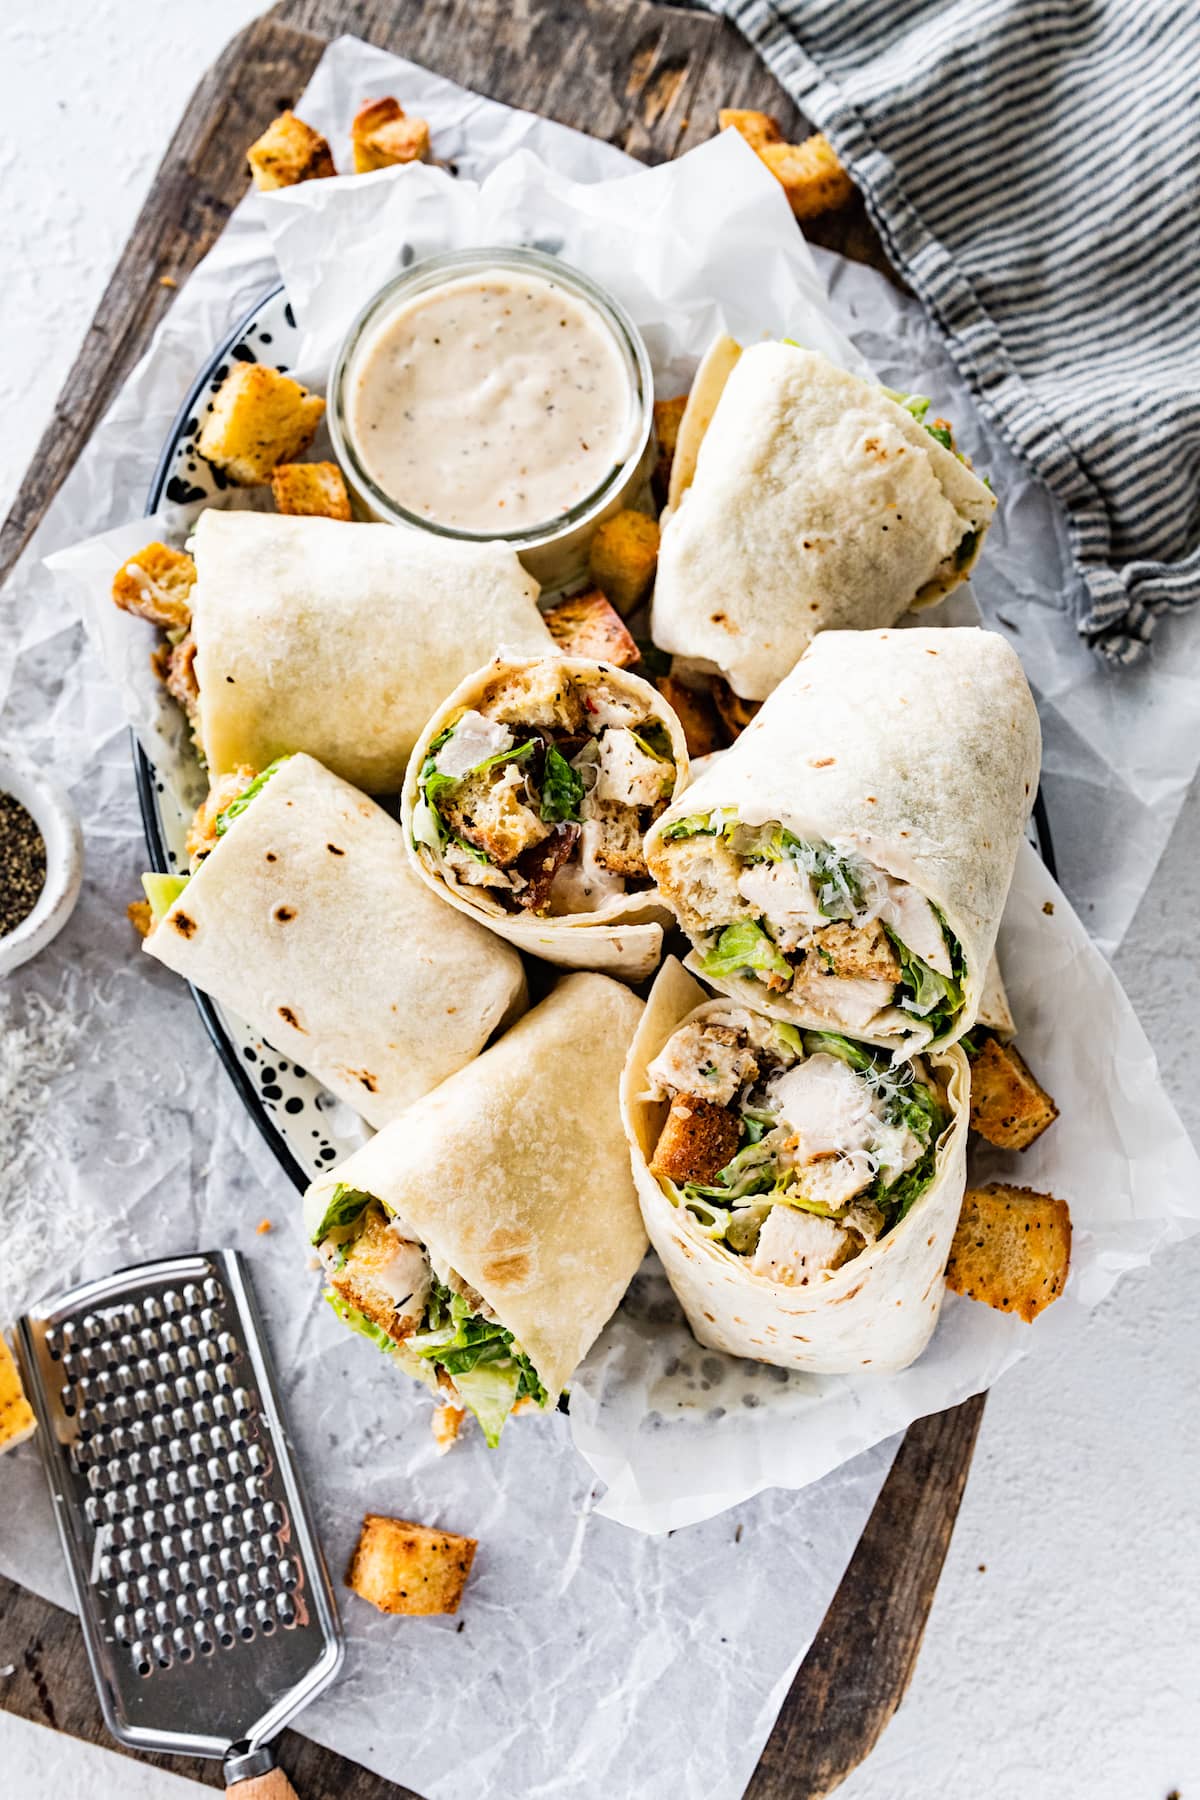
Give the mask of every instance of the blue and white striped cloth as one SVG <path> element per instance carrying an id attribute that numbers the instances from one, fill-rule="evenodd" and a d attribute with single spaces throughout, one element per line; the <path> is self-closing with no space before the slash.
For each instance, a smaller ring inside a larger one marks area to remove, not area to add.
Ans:
<path id="1" fill-rule="evenodd" d="M 1160 615 L 1200 601 L 1200 0 L 699 0 L 740 27 L 802 110 L 829 138 L 859 187 L 892 261 L 944 331 L 952 355 L 989 416 L 1066 507 L 1080 577 L 1079 630 L 1114 665 L 1139 661 Z"/>

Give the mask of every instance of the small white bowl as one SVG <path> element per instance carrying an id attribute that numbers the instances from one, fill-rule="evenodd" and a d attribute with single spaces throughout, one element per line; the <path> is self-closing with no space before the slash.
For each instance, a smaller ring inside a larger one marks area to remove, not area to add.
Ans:
<path id="1" fill-rule="evenodd" d="M 83 871 L 83 844 L 79 821 L 65 791 L 20 753 L 0 746 L 0 793 L 11 794 L 33 817 L 46 844 L 46 880 L 34 909 L 10 932 L 0 938 L 0 977 L 11 972 L 42 950 L 65 925 L 77 902 Z"/>

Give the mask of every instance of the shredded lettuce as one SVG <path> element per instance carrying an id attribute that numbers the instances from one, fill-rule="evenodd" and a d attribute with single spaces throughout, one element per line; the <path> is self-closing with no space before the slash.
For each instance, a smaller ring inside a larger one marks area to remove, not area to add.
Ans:
<path id="1" fill-rule="evenodd" d="M 352 1224 L 373 1200 L 373 1195 L 352 1188 L 344 1183 L 338 1183 L 333 1190 L 319 1224 L 309 1240 L 317 1246 L 332 1230 Z"/>
<path id="2" fill-rule="evenodd" d="M 925 428 L 929 434 L 947 450 L 953 451 L 953 439 L 950 430 L 945 426 L 935 423 L 931 424 L 927 423 Z"/>
<path id="3" fill-rule="evenodd" d="M 274 760 L 258 774 L 242 794 L 229 803 L 217 816 L 215 823 L 215 832 L 218 837 L 222 836 L 235 818 L 245 811 L 265 786 L 273 774 L 278 771 L 290 757 L 285 755 Z"/>
<path id="4" fill-rule="evenodd" d="M 923 1020 L 930 1028 L 934 1039 L 942 1038 L 963 1006 L 963 992 L 960 980 L 940 974 L 907 947 L 889 926 L 884 927 L 901 964 L 901 971 L 899 1004 L 901 1009 Z M 946 933 L 953 965 L 956 942 Z"/>
<path id="5" fill-rule="evenodd" d="M 766 933 L 761 923 L 753 920 L 739 920 L 731 923 L 722 930 L 714 947 L 697 957 L 697 966 L 702 974 L 712 979 L 720 979 L 747 972 L 765 976 L 775 974 L 791 979 L 793 972 L 790 964 Z"/>
<path id="6" fill-rule="evenodd" d="M 808 1055 L 828 1054 L 847 1064 L 853 1070 L 862 1074 L 875 1068 L 875 1059 L 865 1047 L 836 1032 L 812 1030 L 804 1032 L 804 1048 Z"/>
<path id="7" fill-rule="evenodd" d="M 521 1370 L 510 1357 L 502 1362 L 483 1363 L 454 1377 L 456 1391 L 478 1420 L 489 1448 L 498 1448 L 503 1428 L 519 1396 Z"/>
<path id="8" fill-rule="evenodd" d="M 406 1341 L 406 1348 L 444 1370 L 451 1378 L 458 1393 L 479 1420 L 489 1447 L 496 1447 L 504 1423 L 516 1402 L 527 1393 L 543 1408 L 550 1398 L 526 1353 L 515 1342 L 512 1334 L 496 1322 L 472 1313 L 465 1299 L 435 1282 L 428 1305 L 424 1330 Z"/>
<path id="9" fill-rule="evenodd" d="M 340 1319 L 353 1330 L 375 1344 L 377 1348 L 390 1355 L 398 1348 L 391 1337 L 332 1289 L 327 1289 L 323 1296 Z"/>
<path id="10" fill-rule="evenodd" d="M 584 791 L 583 778 L 552 744 L 546 751 L 541 789 L 540 814 L 543 822 L 578 822 Z"/>
<path id="11" fill-rule="evenodd" d="M 669 733 L 665 725 L 660 720 L 651 720 L 637 731 L 631 729 L 631 734 L 641 749 L 656 760 L 668 762 L 673 762 L 674 754 Z"/>

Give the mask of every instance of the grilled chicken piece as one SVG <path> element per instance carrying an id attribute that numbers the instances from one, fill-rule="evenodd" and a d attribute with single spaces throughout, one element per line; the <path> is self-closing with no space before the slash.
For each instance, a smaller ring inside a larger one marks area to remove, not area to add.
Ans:
<path id="1" fill-rule="evenodd" d="M 725 1105 L 731 1102 L 742 1087 L 757 1077 L 759 1065 L 752 1049 L 735 1027 L 695 1020 L 679 1029 L 648 1067 L 647 1076 L 656 1089 L 681 1092 Z"/>
<path id="2" fill-rule="evenodd" d="M 751 1265 L 754 1271 L 786 1286 L 805 1286 L 820 1271 L 837 1269 L 857 1248 L 851 1235 L 836 1222 L 780 1203 L 771 1207 L 763 1224 Z"/>

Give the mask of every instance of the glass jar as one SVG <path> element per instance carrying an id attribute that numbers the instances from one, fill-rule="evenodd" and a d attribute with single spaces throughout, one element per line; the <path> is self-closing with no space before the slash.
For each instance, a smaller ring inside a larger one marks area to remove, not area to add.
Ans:
<path id="1" fill-rule="evenodd" d="M 505 542 L 546 592 L 569 586 L 586 572 L 588 548 L 596 527 L 613 513 L 633 505 L 644 494 L 653 462 L 653 380 L 648 355 L 639 331 L 622 306 L 589 277 L 558 258 L 539 251 L 497 246 L 438 254 L 416 263 L 372 296 L 347 331 L 335 360 L 328 396 L 328 420 L 335 453 L 362 512 L 369 518 L 463 542 Z M 541 521 L 508 531 L 460 529 L 408 509 L 370 474 L 357 439 L 354 401 L 364 364 L 397 313 L 418 296 L 473 274 L 533 274 L 565 291 L 598 321 L 612 342 L 627 385 L 627 401 L 613 466 L 575 505 Z"/>

